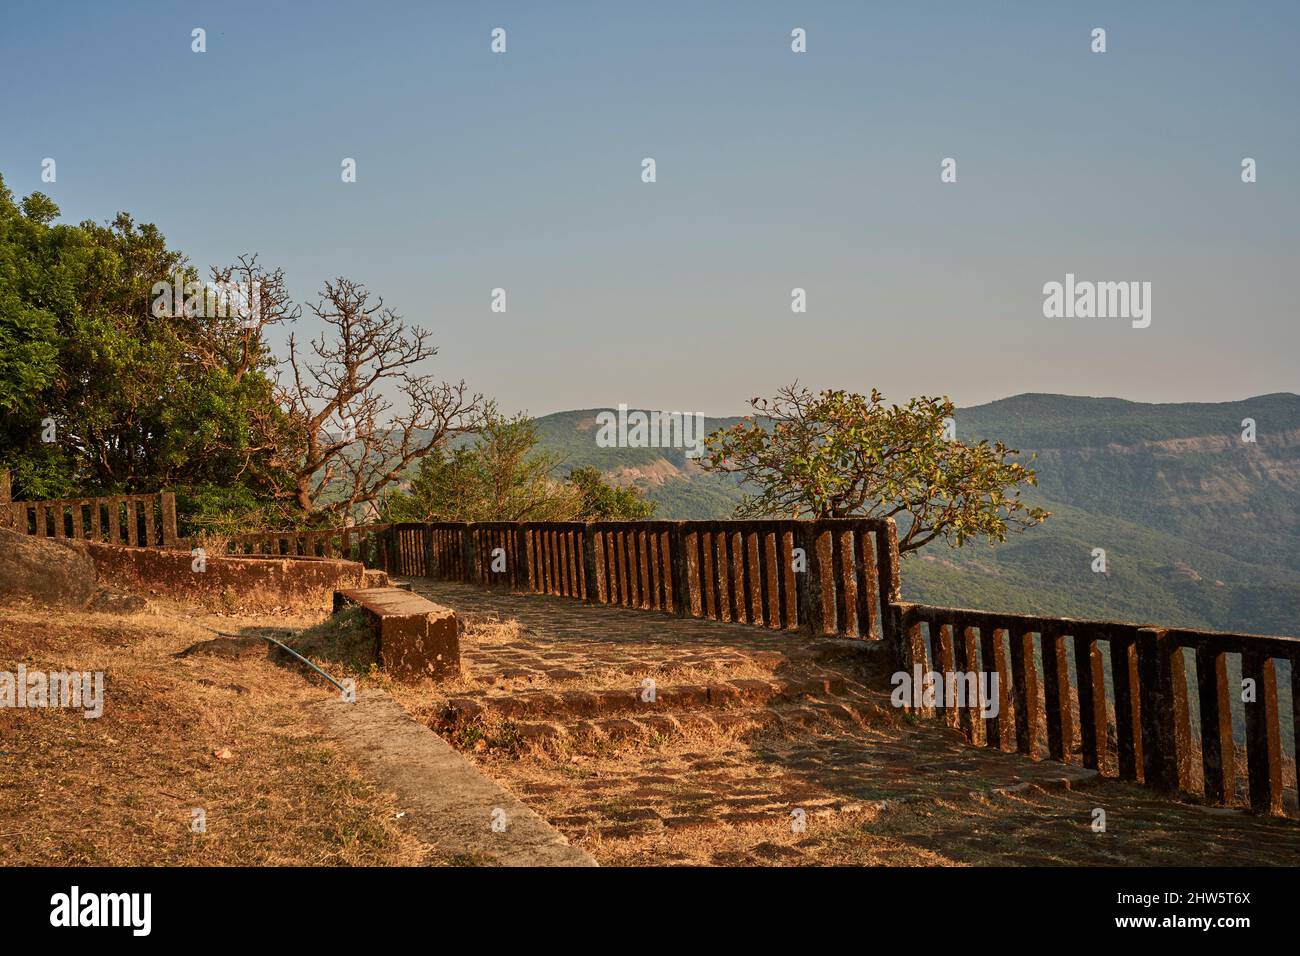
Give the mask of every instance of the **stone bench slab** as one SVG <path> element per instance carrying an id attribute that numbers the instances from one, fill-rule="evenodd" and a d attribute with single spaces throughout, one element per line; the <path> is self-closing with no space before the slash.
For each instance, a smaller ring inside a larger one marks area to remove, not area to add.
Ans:
<path id="1" fill-rule="evenodd" d="M 375 639 L 375 659 L 395 680 L 410 681 L 426 677 L 435 678 L 451 677 L 460 674 L 459 625 L 455 614 L 451 609 L 432 603 L 420 595 L 395 587 L 341 589 L 334 594 L 334 613 L 350 605 L 360 608 L 371 626 Z"/>

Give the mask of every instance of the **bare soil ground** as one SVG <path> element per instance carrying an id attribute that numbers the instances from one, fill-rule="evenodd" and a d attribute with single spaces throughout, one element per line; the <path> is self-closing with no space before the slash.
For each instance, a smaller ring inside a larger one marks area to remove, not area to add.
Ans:
<path id="1" fill-rule="evenodd" d="M 197 643 L 217 638 L 201 625 L 234 633 L 257 627 L 305 627 L 322 619 L 324 609 L 283 609 L 265 617 L 211 614 L 157 601 L 149 611 L 128 617 L 23 607 L 0 607 L 0 669 L 105 671 L 105 708 L 99 719 L 85 719 L 79 710 L 0 708 L 0 865 L 277 865 L 384 865 L 429 862 L 426 847 L 404 833 L 390 798 L 370 785 L 312 721 L 306 703 L 337 691 L 269 661 L 265 641 L 236 639 L 208 646 L 230 656 L 201 652 L 176 656 Z M 190 829 L 196 807 L 206 813 L 206 833 Z"/>

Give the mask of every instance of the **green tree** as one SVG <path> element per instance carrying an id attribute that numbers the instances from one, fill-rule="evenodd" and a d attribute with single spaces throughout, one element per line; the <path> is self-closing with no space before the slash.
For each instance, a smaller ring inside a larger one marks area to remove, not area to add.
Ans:
<path id="1" fill-rule="evenodd" d="M 505 419 L 489 407 L 485 423 L 472 443 L 452 449 L 440 449 L 422 457 L 409 491 L 388 496 L 383 511 L 386 520 L 431 521 L 531 521 L 570 520 L 579 510 L 580 496 L 576 488 L 551 478 L 557 462 L 553 456 L 536 450 L 538 438 L 535 424 L 524 413 Z"/>
<path id="2" fill-rule="evenodd" d="M 642 491 L 634 486 L 617 486 L 607 482 L 599 470 L 591 466 L 583 466 L 572 471 L 566 481 L 580 492 L 580 500 L 575 520 L 643 520 L 651 518 L 656 508 L 655 503 L 646 499 Z"/>
<path id="3" fill-rule="evenodd" d="M 53 308 L 73 295 L 67 272 L 58 268 L 58 243 L 47 224 L 57 213 L 57 207 L 43 194 L 32 193 L 20 208 L 0 178 L 0 370 L 0 466 L 12 468 L 17 489 L 33 488 L 56 495 L 69 490 L 68 465 L 56 449 L 41 441 L 40 403 L 33 399 L 51 388 L 58 374 L 58 318 Z"/>
<path id="4" fill-rule="evenodd" d="M 958 547 L 975 536 L 1004 541 L 1008 532 L 1042 523 L 1050 514 L 1020 501 L 1021 486 L 1037 483 L 1034 471 L 1007 459 L 1019 453 L 1000 443 L 963 444 L 950 431 L 956 407 L 946 398 L 917 397 L 903 406 L 887 405 L 875 389 L 869 397 L 841 390 L 827 390 L 816 394 L 795 384 L 782 389 L 774 399 L 751 399 L 757 420 L 716 431 L 706 440 L 705 470 L 738 475 L 759 493 L 746 495 L 736 510 L 737 517 L 774 516 L 825 518 L 863 516 L 900 518 L 900 552 L 913 551 L 938 538 Z"/>
<path id="5" fill-rule="evenodd" d="M 538 450 L 539 439 L 536 424 L 524 413 L 504 418 L 489 406 L 485 424 L 471 443 L 452 449 L 439 450 L 421 459 L 409 490 L 387 497 L 382 513 L 386 521 L 557 521 L 613 519 L 633 520 L 649 517 L 654 507 L 637 489 L 612 487 L 594 468 L 578 468 L 564 482 L 554 478 L 559 462 L 555 455 Z"/>
<path id="6" fill-rule="evenodd" d="M 0 179 L 0 426 L 0 467 L 12 470 L 17 497 L 36 498 L 207 485 L 262 490 L 264 460 L 250 424 L 279 416 L 267 370 L 272 363 L 261 337 L 261 327 L 156 307 L 156 285 L 199 280 L 180 252 L 170 249 L 158 229 L 121 213 L 109 224 L 54 225 L 60 210 L 46 197 L 36 192 L 18 204 Z M 256 346 L 232 359 L 218 345 L 232 335 L 254 338 Z"/>

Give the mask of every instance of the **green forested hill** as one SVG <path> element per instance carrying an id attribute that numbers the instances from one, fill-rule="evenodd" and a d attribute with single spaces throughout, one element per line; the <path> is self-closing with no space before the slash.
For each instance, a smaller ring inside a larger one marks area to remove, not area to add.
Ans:
<path id="1" fill-rule="evenodd" d="M 960 410 L 957 418 L 962 431 L 976 438 L 998 438 L 1013 447 L 1033 449 L 1103 447 L 1115 444 L 1215 436 L 1239 440 L 1242 420 L 1249 417 L 1274 431 L 1300 427 L 1300 394 L 1275 393 L 1235 402 L 1150 404 L 1111 398 L 1095 398 L 1038 393 L 1027 393 Z"/>
<path id="2" fill-rule="evenodd" d="M 933 545 L 904 562 L 903 583 L 906 597 L 929 603 L 1268 633 L 1300 634 L 1300 395 L 1278 393 L 1231 403 L 1148 404 L 1112 399 L 1029 393 L 958 411 L 956 427 L 963 440 L 999 439 L 1035 458 L 1040 486 L 1030 494 L 1033 502 L 1054 512 L 1048 522 L 995 547 L 978 543 L 957 550 Z M 658 506 L 660 518 L 726 518 L 742 494 L 734 481 L 703 473 L 678 450 L 595 448 L 595 410 L 551 414 L 537 420 L 545 446 L 563 457 L 562 470 L 592 463 L 620 481 L 636 482 Z M 1107 574 L 1092 572 L 1092 549 L 1106 549 Z M 1242 442 L 1242 420 L 1255 419 L 1257 442 Z M 737 420 L 707 419 L 708 431 Z"/>

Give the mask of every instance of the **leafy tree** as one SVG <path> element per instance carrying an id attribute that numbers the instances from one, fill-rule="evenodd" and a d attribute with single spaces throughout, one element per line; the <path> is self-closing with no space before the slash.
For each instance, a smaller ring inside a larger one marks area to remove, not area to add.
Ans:
<path id="1" fill-rule="evenodd" d="M 473 442 L 450 450 L 441 450 L 423 458 L 407 492 L 391 495 L 384 503 L 385 520 L 434 521 L 558 521 L 648 517 L 654 508 L 634 489 L 613 488 L 592 468 L 576 469 L 565 482 L 552 477 L 559 463 L 555 455 L 537 450 L 539 439 L 536 424 L 524 412 L 506 419 L 489 404 L 485 412 L 485 423 Z"/>
<path id="2" fill-rule="evenodd" d="M 903 406 L 887 405 L 875 389 L 869 396 L 831 389 L 816 394 L 795 384 L 781 389 L 775 399 L 751 399 L 757 420 L 718 430 L 706 440 L 705 470 L 739 475 L 760 493 L 746 496 L 736 510 L 736 517 L 774 516 L 832 518 L 855 516 L 900 517 L 900 552 L 911 552 L 940 537 L 956 547 L 977 536 L 1003 541 L 1009 531 L 1042 523 L 1050 513 L 1021 503 L 1019 486 L 1036 484 L 1035 472 L 1007 459 L 1019 452 L 1000 443 L 963 444 L 947 432 L 956 409 L 947 398 L 917 397 Z"/>
<path id="3" fill-rule="evenodd" d="M 46 225 L 58 212 L 49 198 L 35 192 L 18 207 L 0 177 L 0 370 L 0 466 L 13 469 L 16 489 L 34 489 L 56 495 L 69 490 L 68 465 L 57 451 L 41 441 L 40 404 L 34 399 L 52 386 L 58 374 L 58 314 L 50 307 L 74 294 L 66 271 L 51 268 L 58 260 L 57 238 Z"/>
<path id="4" fill-rule="evenodd" d="M 606 481 L 601 472 L 593 466 L 583 466 L 572 471 L 567 478 L 568 483 L 578 489 L 581 496 L 576 520 L 645 520 L 652 516 L 656 507 L 655 503 L 647 500 L 642 492 L 634 486 L 616 486 Z"/>
<path id="5" fill-rule="evenodd" d="M 408 492 L 390 496 L 385 502 L 386 520 L 470 521 L 567 520 L 577 511 L 579 500 L 576 490 L 550 478 L 557 461 L 550 455 L 535 450 L 538 440 L 535 424 L 524 413 L 505 419 L 489 405 L 485 412 L 485 422 L 472 443 L 448 450 L 439 450 L 422 458 Z"/>
<path id="6" fill-rule="evenodd" d="M 105 224 L 57 225 L 58 206 L 38 192 L 16 204 L 0 179 L 0 384 L 0 467 L 13 471 L 15 495 L 25 499 L 209 485 L 267 491 L 260 449 L 251 441 L 253 421 L 281 417 L 266 371 L 271 362 L 256 328 L 257 347 L 249 355 L 214 347 L 219 339 L 212 316 L 156 308 L 156 286 L 198 281 L 197 274 L 152 225 L 137 225 L 126 213 Z"/>

